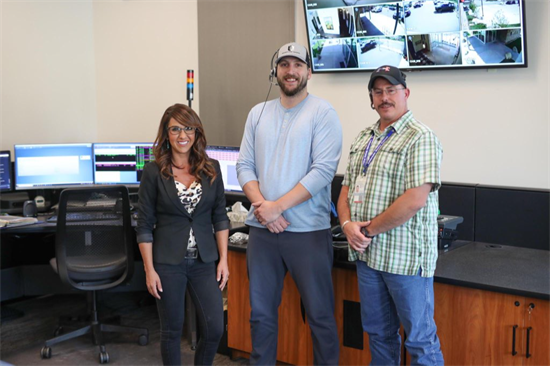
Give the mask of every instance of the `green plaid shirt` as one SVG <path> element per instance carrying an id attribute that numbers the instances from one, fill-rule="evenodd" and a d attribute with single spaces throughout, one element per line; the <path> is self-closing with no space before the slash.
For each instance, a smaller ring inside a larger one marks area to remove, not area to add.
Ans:
<path id="1" fill-rule="evenodd" d="M 423 277 L 430 277 L 434 274 L 437 258 L 437 240 L 438 190 L 440 186 L 440 168 L 442 157 L 442 148 L 434 132 L 414 118 L 409 110 L 397 121 L 380 133 L 378 123 L 362 131 L 351 146 L 346 173 L 342 184 L 350 187 L 348 199 L 352 221 L 368 221 L 383 212 L 400 196 L 408 189 L 418 187 L 426 183 L 432 183 L 433 187 L 428 196 L 426 206 L 421 209 L 406 223 L 387 232 L 377 235 L 363 254 L 349 248 L 349 260 L 354 261 L 358 259 L 364 261 L 370 267 L 376 270 L 403 275 L 417 275 L 420 269 Z M 353 203 L 353 192 L 357 178 L 363 174 L 363 159 L 368 142 L 374 133 L 374 139 L 370 147 L 369 157 L 390 129 L 396 130 L 381 147 L 366 172 L 365 198 L 362 203 Z"/>

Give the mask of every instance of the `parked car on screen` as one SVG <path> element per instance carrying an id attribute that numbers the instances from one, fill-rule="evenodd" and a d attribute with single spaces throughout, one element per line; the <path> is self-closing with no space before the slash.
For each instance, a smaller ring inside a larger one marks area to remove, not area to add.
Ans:
<path id="1" fill-rule="evenodd" d="M 456 8 L 455 4 L 453 3 L 440 3 L 435 7 L 435 11 L 436 13 L 449 12 L 454 12 Z"/>
<path id="2" fill-rule="evenodd" d="M 364 53 L 370 50 L 375 48 L 377 44 L 375 40 L 371 40 L 361 44 L 360 46 L 362 53 Z"/>
<path id="3" fill-rule="evenodd" d="M 520 0 L 508 0 L 504 3 L 507 4 L 518 4 L 518 1 Z"/>
<path id="4" fill-rule="evenodd" d="M 382 7 L 381 6 L 377 6 L 373 8 L 372 11 L 372 12 L 377 13 L 381 12 L 382 11 Z"/>
<path id="5" fill-rule="evenodd" d="M 418 8 L 423 6 L 423 3 L 418 1 L 414 4 L 414 8 Z"/>
<path id="6" fill-rule="evenodd" d="M 388 8 L 390 10 L 395 10 L 396 8 L 396 6 L 394 5 L 389 5 Z"/>

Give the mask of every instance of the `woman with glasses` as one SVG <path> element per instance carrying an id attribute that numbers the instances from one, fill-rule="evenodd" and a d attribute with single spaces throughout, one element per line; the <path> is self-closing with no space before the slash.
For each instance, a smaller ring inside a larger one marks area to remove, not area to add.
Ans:
<path id="1" fill-rule="evenodd" d="M 207 156 L 205 149 L 207 144 L 202 124 L 196 113 L 190 108 L 182 104 L 175 104 L 167 109 L 162 117 L 155 142 L 154 153 L 155 160 L 144 167 L 139 192 L 139 217 L 137 221 L 137 238 L 144 264 L 148 291 L 156 298 L 161 328 L 161 352 L 164 365 L 181 365 L 180 343 L 184 317 L 184 301 L 187 288 L 196 308 L 199 322 L 200 339 L 195 354 L 194 365 L 211 365 L 224 329 L 222 291 L 228 280 L 227 250 L 229 222 L 225 208 L 224 188 L 219 163 Z"/>

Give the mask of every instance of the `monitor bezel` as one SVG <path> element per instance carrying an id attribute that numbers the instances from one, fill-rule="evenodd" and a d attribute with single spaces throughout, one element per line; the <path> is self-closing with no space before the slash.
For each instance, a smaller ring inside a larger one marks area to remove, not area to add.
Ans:
<path id="1" fill-rule="evenodd" d="M 93 165 L 90 167 L 92 170 L 92 182 L 88 183 L 60 184 L 51 184 L 36 186 L 37 185 L 20 187 L 17 180 L 18 174 L 18 165 L 17 161 L 18 149 L 25 147 L 29 147 L 34 146 L 38 147 L 45 146 L 51 147 L 56 146 L 82 146 L 89 145 L 90 151 L 90 160 L 93 164 L 93 143 L 89 142 L 82 143 L 41 143 L 19 144 L 14 144 L 14 167 L 13 171 L 14 183 L 14 190 L 17 191 L 35 190 L 48 189 L 57 189 L 68 188 L 94 186 L 93 175 Z"/>
<path id="2" fill-rule="evenodd" d="M 514 63 L 471 65 L 436 65 L 424 67 L 420 66 L 399 67 L 401 71 L 408 72 L 412 72 L 438 70 L 442 70 L 446 71 L 453 70 L 468 70 L 493 69 L 528 68 L 528 62 L 527 30 L 526 19 L 525 0 L 520 0 L 520 17 L 521 23 L 520 28 L 522 33 L 523 59 L 523 63 L 519 64 Z M 336 69 L 320 70 L 313 65 L 312 52 L 312 40 L 310 36 L 310 27 L 308 23 L 308 0 L 302 0 L 303 10 L 303 17 L 305 24 L 305 30 L 307 41 L 307 49 L 309 56 L 311 65 L 310 65 L 312 73 L 317 74 L 359 73 L 372 73 L 379 65 L 371 68 L 341 69 Z M 373 0 L 372 4 L 362 4 L 357 6 L 368 6 L 385 5 L 393 3 L 404 3 L 410 0 L 381 0 L 377 1 Z M 344 5 L 337 8 L 354 7 L 357 5 Z M 407 38 L 408 34 L 405 34 L 405 44 Z M 458 0 L 459 7 L 463 4 Z M 350 38 L 364 38 L 355 36 Z M 441 34 L 444 32 L 439 32 L 434 34 Z M 465 32 L 460 29 L 459 32 Z"/>
<path id="3" fill-rule="evenodd" d="M 9 178 L 9 188 L 4 188 L 4 189 L 0 187 L 0 191 L 1 193 L 12 192 L 14 189 L 14 172 L 13 163 L 11 159 L 11 151 L 9 150 L 0 150 L 0 155 L 8 154 L 8 164 L 7 166 Z"/>
<path id="4" fill-rule="evenodd" d="M 95 149 L 97 145 L 150 145 L 153 147 L 155 146 L 154 142 L 99 142 L 93 143 L 92 152 L 92 157 L 93 163 L 92 167 L 93 171 L 94 185 L 103 186 L 120 185 L 124 185 L 128 187 L 140 187 L 140 180 L 136 183 L 115 182 L 109 183 L 101 182 L 97 182 L 96 177 L 96 158 Z"/>
<path id="5" fill-rule="evenodd" d="M 226 145 L 207 145 L 205 151 L 210 149 L 217 150 L 226 150 L 234 152 L 240 153 L 240 147 L 238 146 Z M 224 191 L 228 194 L 240 195 L 244 195 L 244 190 L 243 192 L 242 187 L 238 190 L 229 189 L 224 185 Z"/>

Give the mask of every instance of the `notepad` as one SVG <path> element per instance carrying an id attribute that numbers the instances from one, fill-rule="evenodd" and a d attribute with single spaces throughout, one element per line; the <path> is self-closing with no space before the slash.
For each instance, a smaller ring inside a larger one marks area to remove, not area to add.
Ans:
<path id="1" fill-rule="evenodd" d="M 7 215 L 4 215 L 0 216 L 0 227 L 12 227 L 17 226 L 34 224 L 34 223 L 38 222 L 37 218 L 31 217 L 26 217 Z"/>

